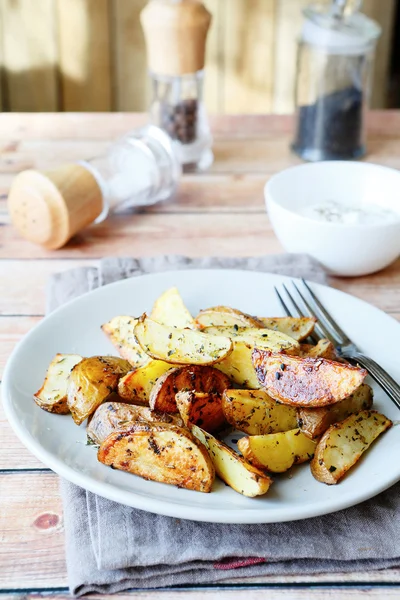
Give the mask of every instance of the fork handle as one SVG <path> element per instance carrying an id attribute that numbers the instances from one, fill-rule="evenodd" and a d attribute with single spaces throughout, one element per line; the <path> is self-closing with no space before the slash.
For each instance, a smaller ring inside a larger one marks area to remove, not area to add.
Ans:
<path id="1" fill-rule="evenodd" d="M 350 352 L 347 354 L 343 352 L 343 356 L 358 363 L 365 368 L 375 381 L 377 382 L 390 398 L 395 405 L 400 409 L 400 385 L 377 363 L 372 359 L 359 352 Z"/>

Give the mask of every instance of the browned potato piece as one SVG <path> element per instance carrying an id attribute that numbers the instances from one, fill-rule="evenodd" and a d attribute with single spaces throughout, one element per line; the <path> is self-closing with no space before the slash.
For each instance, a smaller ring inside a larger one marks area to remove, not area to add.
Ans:
<path id="1" fill-rule="evenodd" d="M 198 392 L 190 390 L 178 392 L 175 397 L 176 403 L 184 424 L 190 428 L 193 425 L 197 425 L 208 432 L 217 432 L 227 426 L 227 422 L 222 411 L 222 402 L 220 394 L 212 394 L 205 392 Z"/>
<path id="2" fill-rule="evenodd" d="M 297 427 L 297 412 L 296 408 L 291 406 L 280 404 L 273 400 L 264 390 L 250 390 L 228 389 L 224 391 L 222 398 L 222 408 L 228 422 L 236 429 L 252 435 L 260 435 L 280 432 L 289 430 Z"/>
<path id="3" fill-rule="evenodd" d="M 269 395 L 277 401 L 296 406 L 308 407 L 329 405 L 344 399 L 352 393 L 360 386 L 367 374 L 366 370 L 361 368 L 328 360 L 323 358 L 305 358 L 255 349 L 252 356 L 258 379 Z"/>
<path id="4" fill-rule="evenodd" d="M 136 340 L 134 333 L 134 329 L 138 321 L 134 318 L 130 316 L 117 316 L 101 327 L 103 331 L 109 338 L 121 357 L 127 360 L 134 368 L 138 368 L 149 362 L 150 358 L 143 350 Z"/>
<path id="5" fill-rule="evenodd" d="M 339 402 L 327 407 L 313 408 L 298 408 L 298 425 L 304 433 L 311 438 L 315 438 L 320 436 L 327 430 L 329 426 L 348 417 L 351 414 L 356 413 L 362 410 L 367 410 L 371 408 L 373 403 L 373 389 L 367 384 L 363 383 L 350 396 Z"/>
<path id="6" fill-rule="evenodd" d="M 213 464 L 205 447 L 187 430 L 176 425 L 157 423 L 134 423 L 130 429 L 115 432 L 108 436 L 101 445 L 98 452 L 98 460 L 108 466 L 135 474 L 149 480 L 175 485 L 179 487 L 202 492 L 210 492 L 215 476 Z"/>
<path id="7" fill-rule="evenodd" d="M 244 496 L 253 497 L 265 494 L 273 481 L 266 474 L 252 465 L 223 442 L 217 439 L 194 424 L 192 431 L 196 437 L 208 449 L 217 474 L 225 483 Z"/>
<path id="8" fill-rule="evenodd" d="M 169 326 L 173 326 L 181 329 L 188 328 L 194 329 L 196 327 L 194 319 L 185 305 L 176 287 L 174 287 L 167 290 L 157 298 L 152 310 L 150 317 L 153 320 L 161 324 Z"/>
<path id="9" fill-rule="evenodd" d="M 299 347 L 298 342 L 282 333 L 264 329 L 233 327 L 211 327 L 203 330 L 208 333 L 212 333 L 222 329 L 232 339 L 233 345 L 233 350 L 227 357 L 214 366 L 224 373 L 240 386 L 255 389 L 260 387 L 252 362 L 252 352 L 255 347 L 276 352 L 281 351 L 290 352 Z"/>
<path id="10" fill-rule="evenodd" d="M 301 344 L 300 349 L 297 355 L 303 358 L 324 358 L 335 361 L 338 361 L 338 356 L 335 347 L 331 341 L 327 339 L 320 339 L 316 345 L 306 344 Z M 290 350 L 288 353 L 291 354 Z"/>
<path id="11" fill-rule="evenodd" d="M 239 310 L 224 306 L 217 306 L 201 310 L 195 320 L 198 327 L 202 329 L 206 327 L 219 326 L 234 326 L 256 328 L 264 327 L 257 317 L 253 317 Z"/>
<path id="12" fill-rule="evenodd" d="M 336 484 L 359 459 L 377 437 L 392 426 L 392 422 L 385 416 L 375 411 L 366 410 L 349 416 L 344 420 L 329 427 L 316 446 L 314 457 L 311 463 L 311 472 L 318 481 L 329 484 Z"/>
<path id="13" fill-rule="evenodd" d="M 316 318 L 309 318 L 277 317 L 273 318 L 265 317 L 256 317 L 262 324 L 262 326 L 285 334 L 293 338 L 298 341 L 301 341 L 308 337 L 313 331 L 316 322 Z"/>
<path id="14" fill-rule="evenodd" d="M 85 358 L 74 367 L 70 375 L 68 386 L 68 405 L 75 423 L 79 425 L 89 416 L 93 413 L 96 409 L 112 392 L 116 390 L 120 377 L 126 374 L 132 368 L 129 362 L 120 358 L 107 356 L 94 356 L 96 357 Z"/>
<path id="15" fill-rule="evenodd" d="M 222 395 L 223 391 L 231 385 L 229 378 L 218 370 L 209 366 L 192 365 L 183 367 L 172 368 L 158 379 L 151 392 L 149 404 L 151 409 L 163 412 L 174 413 L 178 412 L 175 396 L 179 391 L 189 391 L 202 392 L 215 395 Z"/>
<path id="16" fill-rule="evenodd" d="M 161 361 L 151 359 L 147 364 L 142 367 L 130 372 L 119 380 L 118 387 L 118 393 L 121 398 L 128 402 L 133 402 L 141 404 L 148 405 L 151 391 L 158 378 L 166 372 L 171 369 L 171 364 Z"/>
<path id="17" fill-rule="evenodd" d="M 82 360 L 81 356 L 73 354 L 62 354 L 58 353 L 49 365 L 43 385 L 34 395 L 35 402 L 43 409 L 49 412 L 60 414 L 66 414 L 70 412 L 67 402 L 67 390 L 69 377 L 72 369 L 76 364 Z"/>
<path id="18" fill-rule="evenodd" d="M 170 415 L 163 413 L 152 411 L 147 407 L 129 404 L 117 402 L 105 402 L 97 408 L 90 421 L 87 427 L 87 435 L 95 444 L 101 444 L 113 431 L 130 428 L 134 422 L 138 421 L 145 422 L 160 422 L 171 423 L 179 426 L 183 426 L 182 419 L 176 415 Z"/>

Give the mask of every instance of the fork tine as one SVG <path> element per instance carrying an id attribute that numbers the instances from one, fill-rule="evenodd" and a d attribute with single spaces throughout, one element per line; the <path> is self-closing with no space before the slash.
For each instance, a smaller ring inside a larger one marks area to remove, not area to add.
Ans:
<path id="1" fill-rule="evenodd" d="M 308 316 L 304 314 L 297 303 L 296 302 L 293 297 L 290 293 L 288 289 L 285 284 L 281 284 L 284 289 L 287 295 L 294 307 L 297 312 L 299 318 L 300 317 L 305 317 Z"/>
<path id="2" fill-rule="evenodd" d="M 293 296 L 289 291 L 285 284 L 282 284 L 285 291 L 291 302 L 294 306 L 297 312 L 299 317 L 307 318 L 307 317 L 311 315 L 304 314 L 304 313 L 299 306 L 295 300 Z M 314 343 L 318 343 L 319 339 L 322 337 L 326 337 L 324 332 L 321 327 L 319 336 L 314 334 L 315 333 L 311 333 L 309 337 L 311 338 Z M 315 316 L 312 313 L 311 316 Z"/>
<path id="3" fill-rule="evenodd" d="M 309 293 L 311 297 L 325 318 L 326 321 L 330 328 L 334 333 L 338 337 L 342 343 L 347 344 L 351 343 L 351 341 L 345 333 L 335 321 L 319 300 L 303 277 L 302 282 L 305 287 Z"/>
<path id="4" fill-rule="evenodd" d="M 284 311 L 287 315 L 289 317 L 293 316 L 292 315 L 282 297 L 276 286 L 274 286 L 275 291 L 282 306 Z"/>
<path id="5" fill-rule="evenodd" d="M 337 345 L 338 341 L 324 324 L 317 312 L 314 310 L 312 308 L 303 295 L 294 281 L 292 279 L 292 284 L 305 306 L 310 316 L 317 317 L 318 321 L 315 327 L 321 331 L 322 337 L 327 338 L 334 342 Z"/>

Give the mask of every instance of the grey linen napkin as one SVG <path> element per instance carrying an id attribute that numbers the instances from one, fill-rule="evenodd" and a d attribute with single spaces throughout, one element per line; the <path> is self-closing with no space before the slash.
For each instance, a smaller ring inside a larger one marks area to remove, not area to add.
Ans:
<path id="1" fill-rule="evenodd" d="M 110 593 L 133 588 L 147 588 L 215 583 L 238 578 L 270 575 L 326 573 L 377 569 L 400 566 L 400 520 L 396 517 L 400 507 L 399 484 L 375 498 L 358 506 L 331 515 L 290 523 L 251 525 L 231 525 L 194 522 L 156 515 L 124 506 L 95 495 L 63 480 L 61 484 L 65 523 L 67 567 L 71 592 L 77 596 L 91 592 Z M 102 260 L 99 268 L 90 267 L 72 270 L 55 275 L 50 281 L 48 292 L 48 311 L 52 310 L 63 303 L 97 287 L 125 278 L 143 274 L 181 268 L 235 268 L 302 276 L 310 280 L 325 282 L 325 275 L 319 265 L 305 255 L 279 255 L 266 257 L 229 259 L 225 258 L 192 259 L 180 256 L 155 257 L 142 259 L 114 258 Z"/>

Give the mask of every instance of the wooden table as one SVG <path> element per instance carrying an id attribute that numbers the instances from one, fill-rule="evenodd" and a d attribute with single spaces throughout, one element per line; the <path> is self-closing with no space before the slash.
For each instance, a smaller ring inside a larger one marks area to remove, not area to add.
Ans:
<path id="1" fill-rule="evenodd" d="M 0 122 L 0 377 L 7 358 L 17 341 L 44 316 L 45 304 L 45 283 L 50 274 L 83 265 L 96 265 L 104 255 L 137 256 L 171 253 L 181 253 L 193 256 L 210 255 L 257 255 L 280 252 L 281 248 L 273 233 L 264 209 L 263 186 L 268 177 L 280 169 L 300 162 L 288 152 L 292 119 L 286 117 L 264 116 L 217 117 L 212 120 L 215 142 L 215 162 L 209 173 L 184 176 L 176 199 L 130 216 L 116 216 L 84 233 L 60 251 L 50 252 L 21 240 L 11 227 L 6 209 L 6 194 L 14 174 L 29 167 L 48 168 L 63 162 L 92 156 L 103 151 L 113 138 L 146 121 L 144 115 L 124 114 L 53 114 L 33 115 L 1 114 Z M 23 447 L 9 428 L 0 405 L 0 593 L 8 597 L 21 595 L 29 597 L 50 593 L 56 599 L 68 596 L 64 551 L 63 517 L 56 475 L 46 468 Z M 313 576 L 272 577 L 223 587 L 192 590 L 133 592 L 129 596 L 148 600 L 177 598 L 260 599 L 267 596 L 271 600 L 287 597 L 295 599 L 400 598 L 400 568 L 385 571 Z M 332 285 L 355 295 L 400 318 L 400 260 L 379 274 L 356 279 L 333 278 Z M 368 160 L 400 169 L 400 112 L 378 112 L 370 115 Z"/>

